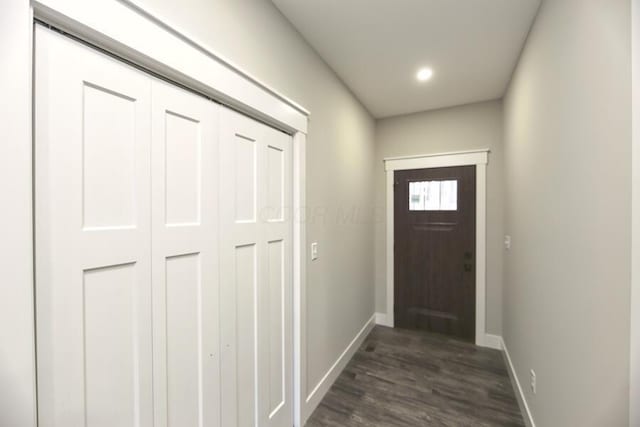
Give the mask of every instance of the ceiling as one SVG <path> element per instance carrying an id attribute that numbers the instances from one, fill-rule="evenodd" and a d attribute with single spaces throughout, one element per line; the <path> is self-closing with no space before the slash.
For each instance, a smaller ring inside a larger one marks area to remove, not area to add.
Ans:
<path id="1" fill-rule="evenodd" d="M 504 93 L 541 0 L 271 0 L 318 52 L 374 116 L 379 118 L 500 98 Z M 414 76 L 420 67 L 433 68 L 433 78 L 420 84 Z"/>

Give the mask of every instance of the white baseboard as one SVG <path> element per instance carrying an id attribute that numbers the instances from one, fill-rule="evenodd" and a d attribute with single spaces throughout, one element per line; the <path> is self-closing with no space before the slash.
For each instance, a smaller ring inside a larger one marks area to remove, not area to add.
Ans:
<path id="1" fill-rule="evenodd" d="M 335 362 L 314 388 L 304 402 L 302 426 L 304 425 L 313 412 L 317 407 L 325 395 L 356 352 L 375 325 L 377 316 L 374 314 L 366 323 Z"/>
<path id="2" fill-rule="evenodd" d="M 506 345 L 503 339 L 501 339 L 501 344 L 504 356 L 507 362 L 508 372 L 511 379 L 519 406 L 523 415 L 524 421 L 527 427 L 535 427 L 535 423 L 519 381 Z"/>
<path id="3" fill-rule="evenodd" d="M 393 325 L 389 323 L 388 317 L 386 313 L 382 313 L 379 312 L 375 313 L 375 324 L 389 327 L 393 327 Z"/>
<path id="4" fill-rule="evenodd" d="M 501 336 L 490 334 L 486 333 L 488 334 L 485 334 L 481 343 L 479 343 L 480 346 L 494 349 L 499 350 L 503 350 L 503 341 Z"/>

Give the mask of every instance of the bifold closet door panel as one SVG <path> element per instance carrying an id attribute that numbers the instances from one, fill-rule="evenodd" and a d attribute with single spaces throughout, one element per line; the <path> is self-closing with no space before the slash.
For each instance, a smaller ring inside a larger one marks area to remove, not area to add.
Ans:
<path id="1" fill-rule="evenodd" d="M 41 426 L 167 427 L 171 426 L 226 427 L 290 427 L 293 423 L 292 368 L 292 137 L 155 78 L 51 30 L 36 25 L 35 92 L 35 171 L 36 307 L 39 422 Z"/>
<path id="2" fill-rule="evenodd" d="M 220 213 L 221 217 L 220 238 L 221 310 L 223 403 L 222 407 L 223 425 L 240 427 L 261 426 L 287 427 L 293 425 L 292 382 L 292 230 L 291 211 L 292 137 L 228 109 L 221 107 L 220 167 L 221 193 Z"/>
<path id="3" fill-rule="evenodd" d="M 35 198 L 37 356 L 39 425 L 44 427 L 111 426 L 153 426 L 152 355 L 150 192 L 151 81 L 148 76 L 113 59 L 49 30 L 36 25 L 35 92 Z"/>
<path id="4" fill-rule="evenodd" d="M 219 106 L 213 102 L 155 79 L 152 86 L 153 99 L 152 114 L 152 269 L 153 285 L 155 426 L 169 426 L 220 427 L 220 375 L 217 230 L 218 224 L 218 122 Z"/>

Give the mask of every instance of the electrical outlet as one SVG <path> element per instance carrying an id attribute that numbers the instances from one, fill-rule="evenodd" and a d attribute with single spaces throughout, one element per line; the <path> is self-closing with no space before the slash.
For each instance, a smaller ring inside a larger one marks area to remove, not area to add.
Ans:
<path id="1" fill-rule="evenodd" d="M 504 238 L 504 246 L 506 250 L 510 250 L 511 248 L 511 236 L 509 235 L 505 235 Z"/>
<path id="2" fill-rule="evenodd" d="M 533 392 L 534 396 L 537 392 L 536 375 L 534 370 L 532 370 L 530 371 L 530 375 L 531 391 Z"/>
<path id="3" fill-rule="evenodd" d="M 311 245 L 311 258 L 312 260 L 316 260 L 318 257 L 318 244 L 317 242 L 313 242 Z"/>

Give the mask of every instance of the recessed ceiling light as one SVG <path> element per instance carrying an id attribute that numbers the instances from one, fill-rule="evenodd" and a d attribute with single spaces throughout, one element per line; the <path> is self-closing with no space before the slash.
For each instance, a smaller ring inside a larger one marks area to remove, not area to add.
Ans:
<path id="1" fill-rule="evenodd" d="M 417 72 L 416 77 L 420 82 L 424 82 L 428 80 L 433 76 L 433 72 L 432 69 L 428 68 L 422 68 Z"/>

